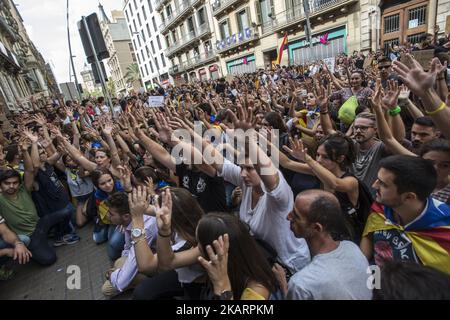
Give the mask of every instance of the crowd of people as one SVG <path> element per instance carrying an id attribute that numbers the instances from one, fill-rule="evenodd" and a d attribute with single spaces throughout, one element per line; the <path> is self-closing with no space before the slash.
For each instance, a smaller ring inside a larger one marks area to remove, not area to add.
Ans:
<path id="1" fill-rule="evenodd" d="M 44 266 L 52 265 L 57 258 L 54 246 L 76 245 L 80 238 L 76 231 L 88 224 L 94 224 L 92 239 L 97 244 L 105 243 L 112 267 L 106 270 L 102 293 L 109 298 L 133 289 L 133 299 L 216 299 L 220 300 L 317 299 L 450 299 L 450 101 L 447 64 L 450 42 L 442 42 L 435 48 L 437 56 L 424 67 L 414 59 L 410 49 L 392 48 L 386 53 L 338 55 L 332 69 L 326 63 L 281 67 L 220 79 L 154 89 L 147 92 L 114 99 L 112 106 L 106 106 L 104 98 L 40 105 L 33 100 L 33 110 L 9 116 L 13 130 L 1 133 L 0 182 L 0 277 L 4 280 L 11 277 L 10 262 L 24 264 L 32 260 Z M 154 107 L 148 103 L 148 96 L 164 96 L 164 107 Z M 430 49 L 429 37 L 413 50 Z M 382 280 L 370 285 L 369 277 Z"/>

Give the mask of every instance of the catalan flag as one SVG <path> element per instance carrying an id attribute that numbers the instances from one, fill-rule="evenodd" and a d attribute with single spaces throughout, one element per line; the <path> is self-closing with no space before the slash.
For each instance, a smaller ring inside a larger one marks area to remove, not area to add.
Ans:
<path id="1" fill-rule="evenodd" d="M 288 43 L 287 32 L 286 32 L 281 44 L 279 48 L 279 50 L 276 64 L 278 65 L 282 64 L 281 63 L 283 52 L 287 47 Z"/>
<path id="2" fill-rule="evenodd" d="M 396 229 L 405 233 L 407 237 L 411 240 L 413 247 L 422 264 L 428 266 L 432 267 L 450 275 L 450 206 L 429 197 L 427 202 L 426 213 L 410 224 L 404 227 L 392 222 L 394 220 L 393 216 L 393 212 L 391 208 L 385 207 L 378 203 L 374 203 L 371 208 L 372 211 L 368 218 L 363 235 L 364 236 L 376 231 L 389 230 Z"/>

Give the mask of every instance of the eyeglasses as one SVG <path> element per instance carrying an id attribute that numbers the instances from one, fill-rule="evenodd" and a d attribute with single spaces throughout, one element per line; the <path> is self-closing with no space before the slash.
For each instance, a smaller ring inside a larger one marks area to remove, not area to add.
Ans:
<path id="1" fill-rule="evenodd" d="M 363 126 L 359 125 L 361 126 L 356 126 L 352 127 L 354 128 L 354 131 L 358 131 L 359 130 L 363 132 L 367 131 L 369 128 L 373 128 L 373 126 Z"/>

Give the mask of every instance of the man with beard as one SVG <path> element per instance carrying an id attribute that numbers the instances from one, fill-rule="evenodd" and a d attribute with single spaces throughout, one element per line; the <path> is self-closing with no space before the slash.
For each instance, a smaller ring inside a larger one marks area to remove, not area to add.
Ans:
<path id="1" fill-rule="evenodd" d="M 287 299 L 294 300 L 312 300 L 371 299 L 373 293 L 367 286 L 367 275 L 368 261 L 356 245 L 350 241 L 340 241 L 335 237 L 345 226 L 343 214 L 338 200 L 331 192 L 311 189 L 297 195 L 293 208 L 287 218 L 290 222 L 290 227 L 296 238 L 305 238 L 311 254 L 311 262 L 291 277 L 287 286 L 283 279 L 282 269 L 278 266 L 274 268 Z"/>
<path id="2" fill-rule="evenodd" d="M 435 124 L 431 118 L 427 117 L 420 117 L 415 120 L 411 130 L 411 140 L 413 148 L 414 153 L 418 154 L 422 145 L 428 142 L 433 140 L 438 139 L 441 134 L 439 130 L 436 128 Z"/>
<path id="3" fill-rule="evenodd" d="M 372 207 L 372 212 L 368 218 L 361 243 L 361 249 L 369 261 L 374 260 L 377 265 L 382 266 L 386 260 L 406 260 L 433 267 L 450 275 L 450 206 L 431 197 L 437 181 L 437 175 L 432 162 L 415 156 L 397 155 L 381 160 L 376 182 L 372 186 L 377 190 L 376 201 Z"/>
<path id="4" fill-rule="evenodd" d="M 357 115 L 353 125 L 354 139 L 358 144 L 357 158 L 353 164 L 353 171 L 355 175 L 359 180 L 364 182 L 367 186 L 371 186 L 376 179 L 376 175 L 379 168 L 379 161 L 383 158 L 388 155 L 385 144 L 377 139 L 377 132 L 376 119 L 374 115 L 368 112 L 364 112 Z"/>

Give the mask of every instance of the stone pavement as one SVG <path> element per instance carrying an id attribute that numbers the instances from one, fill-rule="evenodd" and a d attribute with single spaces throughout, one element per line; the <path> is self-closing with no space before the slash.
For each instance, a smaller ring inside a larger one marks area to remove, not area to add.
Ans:
<path id="1" fill-rule="evenodd" d="M 82 240 L 75 244 L 57 247 L 56 251 L 58 259 L 54 265 L 47 267 L 42 267 L 32 261 L 24 266 L 15 264 L 11 267 L 17 272 L 11 280 L 5 281 L 0 281 L 0 300 L 8 299 L 19 300 L 99 300 L 105 299 L 101 292 L 101 288 L 104 281 L 104 274 L 112 264 L 107 255 L 106 248 L 106 244 L 96 245 L 92 238 L 93 224 L 90 224 L 77 231 Z M 67 269 L 71 265 L 76 265 L 80 267 L 81 273 L 81 289 L 68 289 L 66 283 L 68 278 L 71 274 L 66 273 Z M 130 299 L 131 293 L 126 293 L 115 299 Z"/>

